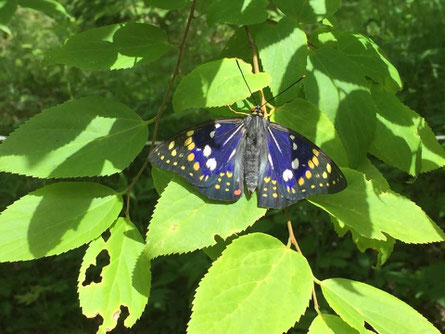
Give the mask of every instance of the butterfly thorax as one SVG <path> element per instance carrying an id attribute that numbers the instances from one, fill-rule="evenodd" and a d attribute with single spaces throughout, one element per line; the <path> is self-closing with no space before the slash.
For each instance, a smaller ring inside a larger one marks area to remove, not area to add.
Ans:
<path id="1" fill-rule="evenodd" d="M 244 119 L 244 124 L 246 129 L 245 136 L 245 144 L 243 158 L 243 165 L 244 179 L 248 190 L 251 192 L 255 191 L 258 183 L 260 172 L 261 159 L 267 155 L 267 146 L 265 138 L 265 132 L 269 122 L 263 117 L 262 113 L 256 113 L 254 111 Z"/>

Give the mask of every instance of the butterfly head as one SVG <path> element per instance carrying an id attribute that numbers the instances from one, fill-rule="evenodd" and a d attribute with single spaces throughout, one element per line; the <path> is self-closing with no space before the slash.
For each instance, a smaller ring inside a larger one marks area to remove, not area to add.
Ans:
<path id="1" fill-rule="evenodd" d="M 256 116 L 260 116 L 264 117 L 265 113 L 265 111 L 264 107 L 260 106 L 261 105 L 251 106 L 251 115 Z"/>

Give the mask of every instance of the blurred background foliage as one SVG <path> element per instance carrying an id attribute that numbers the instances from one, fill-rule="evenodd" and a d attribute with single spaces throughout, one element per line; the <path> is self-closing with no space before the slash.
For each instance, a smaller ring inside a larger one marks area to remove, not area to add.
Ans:
<path id="1" fill-rule="evenodd" d="M 22 123 L 43 109 L 75 97 L 97 95 L 113 97 L 136 111 L 145 119 L 153 117 L 157 111 L 173 70 L 176 59 L 175 49 L 153 63 L 130 70 L 107 72 L 82 72 L 78 69 L 59 66 L 44 67 L 41 63 L 46 51 L 58 45 L 73 34 L 89 28 L 125 21 L 146 21 L 161 27 L 173 45 L 179 45 L 188 12 L 184 10 L 170 11 L 147 7 L 143 1 L 125 0 L 114 2 L 103 0 L 62 0 L 62 4 L 74 19 L 52 18 L 34 10 L 19 9 L 8 25 L 12 34 L 0 33 L 0 135 L 6 136 Z M 333 19 L 334 25 L 343 30 L 364 33 L 376 41 L 399 71 L 405 87 L 398 95 L 400 99 L 426 119 L 436 134 L 445 136 L 445 92 L 445 12 L 443 0 L 395 0 L 383 1 L 347 0 Z M 290 212 L 300 244 L 316 275 L 320 279 L 339 276 L 365 282 L 388 291 L 417 309 L 445 333 L 445 261 L 443 244 L 421 245 L 406 245 L 398 242 L 389 260 L 383 267 L 375 269 L 376 255 L 374 251 L 359 253 L 349 234 L 338 239 L 327 214 L 304 201 L 291 207 Z M 32 261 L 0 265 L 0 333 L 93 333 L 101 319 L 88 320 L 82 316 L 77 299 L 77 278 L 84 247 L 59 256 Z M 190 254 L 157 258 L 153 265 L 152 288 L 149 304 L 143 316 L 131 330 L 126 330 L 121 322 L 114 333 L 184 333 L 190 314 L 191 301 L 198 282 L 212 262 L 203 251 Z M 409 197 L 422 207 L 433 220 L 445 230 L 445 194 L 443 190 L 445 174 L 443 169 L 422 175 L 415 179 L 374 159 L 373 163 L 382 171 L 394 190 Z M 181 69 L 186 74 L 197 65 L 218 55 L 233 32 L 230 26 L 208 26 L 204 17 L 198 12 L 192 26 Z M 148 169 L 133 191 L 132 218 L 141 230 L 146 231 L 157 196 Z M 0 210 L 46 181 L 12 175 L 0 174 Z M 192 111 L 175 115 L 168 105 L 161 123 L 160 139 L 164 139 L 187 126 L 198 123 L 210 117 L 206 111 Z M 248 231 L 264 231 L 287 241 L 287 233 L 282 212 L 272 210 Z M 106 182 L 119 190 L 134 176 L 149 150 L 145 150 L 123 175 L 106 178 Z M 315 312 L 310 309 L 290 333 L 304 333 Z M 321 301 L 322 308 L 328 309 L 326 302 Z"/>

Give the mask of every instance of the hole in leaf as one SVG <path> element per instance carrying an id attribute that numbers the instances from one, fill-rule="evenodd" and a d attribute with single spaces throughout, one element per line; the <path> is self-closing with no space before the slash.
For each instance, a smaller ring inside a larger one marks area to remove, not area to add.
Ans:
<path id="1" fill-rule="evenodd" d="M 373 332 L 378 333 L 370 324 L 365 321 L 364 323 L 364 327 L 369 330 Z"/>
<path id="2" fill-rule="evenodd" d="M 105 230 L 101 235 L 101 236 L 106 243 L 111 235 L 111 231 L 110 233 L 109 229 Z"/>
<path id="3" fill-rule="evenodd" d="M 94 282 L 95 283 L 100 283 L 102 280 L 102 275 L 101 277 L 102 270 L 105 266 L 109 265 L 110 261 L 110 257 L 108 251 L 106 250 L 102 250 L 98 255 L 96 258 L 96 265 L 92 264 L 89 266 L 85 273 L 85 279 L 82 283 L 83 286 L 86 286 Z"/>
<path id="4" fill-rule="evenodd" d="M 116 327 L 113 330 L 114 332 L 119 333 L 124 332 L 127 328 L 124 324 L 125 319 L 129 316 L 129 312 L 128 307 L 121 305 L 119 310 L 117 311 L 113 314 L 113 319 L 118 322 L 117 323 Z"/>

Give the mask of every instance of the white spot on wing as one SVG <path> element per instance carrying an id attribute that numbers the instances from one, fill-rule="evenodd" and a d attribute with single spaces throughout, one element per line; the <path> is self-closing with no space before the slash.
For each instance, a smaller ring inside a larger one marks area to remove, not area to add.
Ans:
<path id="1" fill-rule="evenodd" d="M 206 158 L 209 157 L 212 151 L 209 145 L 206 145 L 204 148 L 203 153 Z"/>
<path id="2" fill-rule="evenodd" d="M 206 164 L 207 168 L 211 171 L 215 170 L 216 166 L 217 166 L 217 162 L 216 162 L 215 158 L 211 158 L 207 160 Z"/>
<path id="3" fill-rule="evenodd" d="M 228 159 L 229 162 L 234 155 L 235 155 L 236 151 L 236 149 L 234 149 L 231 153 Z"/>
<path id="4" fill-rule="evenodd" d="M 240 126 L 238 126 L 238 127 L 226 140 L 222 145 L 228 144 L 226 143 L 229 142 L 238 131 L 244 126 L 242 122 Z"/>
<path id="5" fill-rule="evenodd" d="M 283 180 L 286 182 L 293 178 L 293 174 L 291 170 L 287 169 L 283 172 Z"/>
<path id="6" fill-rule="evenodd" d="M 293 141 L 295 138 L 295 136 L 294 135 L 290 135 L 290 137 Z"/>
<path id="7" fill-rule="evenodd" d="M 299 166 L 299 162 L 298 158 L 296 158 L 292 161 L 292 165 L 291 163 L 293 169 L 297 169 Z"/>
<path id="8" fill-rule="evenodd" d="M 211 131 L 209 135 L 212 139 L 213 137 L 214 139 L 215 131 Z"/>
<path id="9" fill-rule="evenodd" d="M 222 124 L 216 123 L 215 125 L 215 129 L 218 129 L 221 125 Z"/>
<path id="10" fill-rule="evenodd" d="M 293 150 L 297 150 L 297 144 L 295 143 L 293 143 Z"/>
<path id="11" fill-rule="evenodd" d="M 268 155 L 268 159 L 272 169 L 274 169 L 274 167 L 271 155 L 270 156 L 270 152 Z"/>

